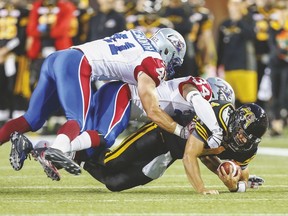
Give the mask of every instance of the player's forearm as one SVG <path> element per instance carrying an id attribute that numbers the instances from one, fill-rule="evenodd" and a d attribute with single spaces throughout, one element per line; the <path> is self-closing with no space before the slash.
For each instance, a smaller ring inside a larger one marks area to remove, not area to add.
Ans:
<path id="1" fill-rule="evenodd" d="M 151 121 L 155 122 L 158 126 L 171 133 L 173 133 L 177 127 L 177 123 L 163 110 L 159 107 L 159 103 L 156 92 L 155 85 L 154 81 L 145 74 L 143 73 L 139 76 L 138 81 L 138 93 L 144 109 L 147 115 L 147 117 L 151 119 Z"/>
<path id="2" fill-rule="evenodd" d="M 199 157 L 199 158 L 201 161 L 209 170 L 217 175 L 218 175 L 217 169 L 219 166 L 221 162 L 221 161 L 218 157 L 214 156 L 201 156 L 203 157 Z"/>
<path id="3" fill-rule="evenodd" d="M 204 183 L 200 175 L 200 170 L 197 158 L 189 156 L 190 155 L 184 155 L 183 160 L 183 162 L 186 174 L 189 181 L 191 185 L 192 185 L 196 192 L 201 193 L 204 191 Z"/>
<path id="4" fill-rule="evenodd" d="M 197 139 L 195 136 L 191 135 L 188 139 L 186 144 L 184 153 L 183 158 L 183 163 L 185 170 L 187 176 L 189 181 L 193 187 L 198 193 L 202 193 L 205 190 L 204 183 L 201 177 L 199 165 L 198 160 L 199 154 L 202 152 L 203 148 L 203 142 Z"/>
<path id="5" fill-rule="evenodd" d="M 164 111 L 158 107 L 153 108 L 155 109 L 151 109 L 147 112 L 147 116 L 155 123 L 160 127 L 165 130 L 171 133 L 175 133 L 174 132 L 177 126 L 177 123 Z"/>

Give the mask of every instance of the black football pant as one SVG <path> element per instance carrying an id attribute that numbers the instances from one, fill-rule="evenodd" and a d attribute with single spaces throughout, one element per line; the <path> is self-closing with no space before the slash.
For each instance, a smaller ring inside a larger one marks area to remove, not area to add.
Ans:
<path id="1" fill-rule="evenodd" d="M 106 150 L 97 158 L 85 162 L 84 169 L 92 175 L 96 179 L 106 185 L 107 188 L 112 191 L 120 191 L 137 186 L 146 184 L 153 180 L 145 175 L 142 171 L 143 167 L 153 160 L 157 156 L 167 153 L 168 151 L 163 138 L 161 130 L 153 122 L 145 125 L 137 131 L 128 137 L 118 146 L 112 150 Z M 174 159 L 169 166 L 175 161 Z"/>

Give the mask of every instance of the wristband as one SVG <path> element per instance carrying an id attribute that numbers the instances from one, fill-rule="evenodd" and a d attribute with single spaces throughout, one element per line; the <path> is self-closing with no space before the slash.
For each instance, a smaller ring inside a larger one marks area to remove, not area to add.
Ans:
<path id="1" fill-rule="evenodd" d="M 178 124 L 176 124 L 176 127 L 173 133 L 174 134 L 180 137 L 181 131 L 183 127 L 184 126 L 182 126 Z"/>
<path id="2" fill-rule="evenodd" d="M 237 184 L 237 189 L 233 191 L 230 192 L 246 192 L 246 183 L 243 181 L 239 181 Z"/>
<path id="3" fill-rule="evenodd" d="M 237 188 L 237 192 L 246 192 L 246 183 L 243 181 L 239 181 L 237 184 L 238 190 Z"/>

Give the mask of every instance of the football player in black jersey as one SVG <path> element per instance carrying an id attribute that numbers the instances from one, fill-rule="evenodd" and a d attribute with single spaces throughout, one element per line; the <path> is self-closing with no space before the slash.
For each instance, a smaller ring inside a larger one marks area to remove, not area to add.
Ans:
<path id="1" fill-rule="evenodd" d="M 207 194 L 218 194 L 218 190 L 206 189 L 201 178 L 198 162 L 198 157 L 212 171 L 218 175 L 217 168 L 221 161 L 220 159 L 227 159 L 232 160 L 240 166 L 242 171 L 235 177 L 228 175 L 220 175 L 219 177 L 231 192 L 244 192 L 247 186 L 249 174 L 247 165 L 256 156 L 258 145 L 263 135 L 267 130 L 268 122 L 267 116 L 264 110 L 256 104 L 246 104 L 235 110 L 233 105 L 226 101 L 213 101 L 212 105 L 217 117 L 219 123 L 223 129 L 225 140 L 219 148 L 215 149 L 210 149 L 206 141 L 211 133 L 198 117 L 194 116 L 190 124 L 191 130 L 191 134 L 187 141 L 182 139 L 159 128 L 156 124 L 152 123 L 147 124 L 124 140 L 119 146 L 111 150 L 107 149 L 94 159 L 86 161 L 83 168 L 90 173 L 94 178 L 105 184 L 108 189 L 112 191 L 119 191 L 145 184 L 160 177 L 173 162 L 178 159 L 182 159 L 189 181 L 198 193 Z"/>

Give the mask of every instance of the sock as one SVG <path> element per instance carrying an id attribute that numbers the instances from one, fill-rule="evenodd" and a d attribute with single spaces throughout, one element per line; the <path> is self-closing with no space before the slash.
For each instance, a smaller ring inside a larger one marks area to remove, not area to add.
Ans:
<path id="1" fill-rule="evenodd" d="M 75 120 L 69 120 L 64 124 L 62 125 L 60 129 L 59 129 L 57 134 L 59 135 L 60 134 L 64 134 L 71 140 L 75 139 L 80 133 L 80 127 L 77 121 Z"/>
<path id="2" fill-rule="evenodd" d="M 3 125 L 0 129 L 0 145 L 8 141 L 9 141 L 11 133 L 12 133 L 16 131 L 21 133 L 25 133 L 32 130 L 26 119 L 25 120 L 24 116 L 21 116 L 17 118 L 9 121 Z"/>
<path id="3" fill-rule="evenodd" d="M 81 135 L 77 136 L 71 143 L 71 151 L 78 151 L 90 148 L 91 147 L 98 147 L 100 144 L 100 138 L 98 132 L 93 130 L 87 130 L 89 131 L 84 131 Z"/>
<path id="4" fill-rule="evenodd" d="M 71 151 L 78 151 L 90 148 L 92 145 L 91 139 L 89 134 L 86 131 L 84 132 L 80 135 L 75 138 L 71 143 Z"/>
<path id="5" fill-rule="evenodd" d="M 89 135 L 91 140 L 91 147 L 98 147 L 100 144 L 100 137 L 97 131 L 93 130 L 88 130 L 86 131 Z"/>
<path id="6" fill-rule="evenodd" d="M 67 153 L 71 151 L 71 149 L 70 140 L 68 136 L 64 134 L 60 134 L 56 136 L 56 138 L 51 146 L 51 148 L 59 149 L 60 150 L 64 153 Z"/>
<path id="7" fill-rule="evenodd" d="M 51 148 L 59 149 L 60 150 L 64 153 L 72 152 L 71 151 L 71 143 L 70 145 L 71 140 L 73 140 L 79 135 L 80 131 L 80 127 L 77 121 L 73 120 L 69 120 L 58 130 L 58 134 L 56 138 L 51 146 Z"/>

